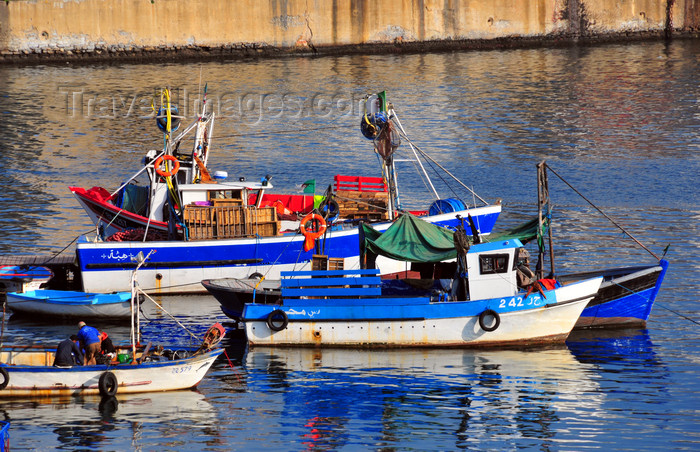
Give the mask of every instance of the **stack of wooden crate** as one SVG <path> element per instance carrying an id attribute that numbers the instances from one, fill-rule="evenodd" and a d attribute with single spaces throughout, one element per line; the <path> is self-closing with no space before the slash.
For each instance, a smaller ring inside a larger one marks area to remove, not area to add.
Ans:
<path id="1" fill-rule="evenodd" d="M 344 218 L 351 219 L 360 219 L 364 218 L 372 220 L 384 220 L 388 219 L 388 192 L 382 192 L 340 190 L 335 192 L 335 199 L 338 203 L 340 215 Z"/>
<path id="2" fill-rule="evenodd" d="M 386 185 L 381 177 L 346 176 L 340 175 L 336 175 L 334 179 L 335 185 L 335 199 L 339 206 L 340 215 L 344 218 L 351 219 L 359 219 L 364 218 L 372 220 L 384 220 L 388 219 L 388 194 Z"/>
<path id="3" fill-rule="evenodd" d="M 277 213 L 274 207 L 259 208 L 221 203 L 216 203 L 212 206 L 186 205 L 184 211 L 184 222 L 187 229 L 189 240 L 203 240 L 237 238 L 260 236 L 275 236 L 279 234 L 280 228 L 280 223 L 277 218 Z"/>
<path id="4" fill-rule="evenodd" d="M 318 255 L 314 254 L 312 257 L 312 270 L 344 270 L 344 258 L 330 258 L 326 255 Z"/>

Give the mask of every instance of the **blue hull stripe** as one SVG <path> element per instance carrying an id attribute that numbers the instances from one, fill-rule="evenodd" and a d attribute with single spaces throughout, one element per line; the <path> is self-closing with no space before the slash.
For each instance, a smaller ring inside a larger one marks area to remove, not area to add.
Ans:
<path id="1" fill-rule="evenodd" d="M 78 262 L 82 272 L 98 271 L 121 271 L 135 267 L 131 259 L 141 251 L 145 254 L 154 249 L 158 252 L 151 255 L 148 266 L 152 269 L 167 268 L 194 268 L 232 266 L 248 266 L 293 264 L 311 260 L 316 251 L 302 252 L 303 237 L 297 234 L 254 240 L 238 239 L 215 241 L 208 241 L 204 243 L 190 242 L 105 242 L 95 246 L 80 246 L 85 240 L 80 243 L 77 249 Z M 339 258 L 359 256 L 359 243 L 357 231 L 350 233 L 340 233 L 328 236 L 325 242 L 324 254 Z M 478 215 L 483 233 L 490 233 L 500 213 Z M 456 227 L 457 220 L 444 222 Z"/>
<path id="2" fill-rule="evenodd" d="M 392 299 L 362 300 L 342 305 L 343 300 L 327 300 L 335 303 L 320 303 L 316 304 L 317 300 L 310 299 L 302 300 L 297 304 L 283 306 L 251 304 L 245 306 L 243 320 L 265 320 L 271 311 L 278 309 L 283 310 L 291 321 L 347 321 L 360 320 L 365 321 L 419 319 L 455 318 L 479 316 L 485 309 L 492 309 L 500 314 L 535 309 L 556 304 L 556 297 L 554 291 L 546 291 L 546 300 L 539 295 L 532 294 L 526 300 L 519 296 L 462 302 L 430 303 L 428 298 Z"/>

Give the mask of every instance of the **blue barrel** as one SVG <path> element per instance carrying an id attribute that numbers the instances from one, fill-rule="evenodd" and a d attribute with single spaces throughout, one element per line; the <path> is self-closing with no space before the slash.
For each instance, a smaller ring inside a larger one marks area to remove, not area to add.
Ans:
<path id="1" fill-rule="evenodd" d="M 465 204 L 461 200 L 454 198 L 447 198 L 434 201 L 431 205 L 429 209 L 429 215 L 436 215 L 460 211 L 466 209 Z"/>

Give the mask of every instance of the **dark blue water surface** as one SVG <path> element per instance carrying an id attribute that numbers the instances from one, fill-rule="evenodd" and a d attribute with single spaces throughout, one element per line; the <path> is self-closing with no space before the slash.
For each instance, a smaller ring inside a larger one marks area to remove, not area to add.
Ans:
<path id="1" fill-rule="evenodd" d="M 12 450 L 306 450 L 609 450 L 698 450 L 700 444 L 700 317 L 697 307 L 700 201 L 700 40 L 584 47 L 409 55 L 336 57 L 186 64 L 0 67 L 0 108 L 2 155 L 0 162 L 0 255 L 58 253 L 80 234 L 94 229 L 66 187 L 100 185 L 113 189 L 139 169 L 144 152 L 163 146 L 150 112 L 150 97 L 162 85 L 172 88 L 181 111 L 192 119 L 199 94 L 207 83 L 207 105 L 218 113 L 209 167 L 254 180 L 268 173 L 278 191 L 293 191 L 307 179 L 316 178 L 320 192 L 336 174 L 380 175 L 370 142 L 359 133 L 358 101 L 366 94 L 385 89 L 412 141 L 488 201 L 502 200 L 504 209 L 498 226 L 514 225 L 536 211 L 535 164 L 543 160 L 658 256 L 668 244 L 670 268 L 646 329 L 575 332 L 564 347 L 535 351 L 245 349 L 245 341 L 210 296 L 165 297 L 163 308 L 198 336 L 217 320 L 231 330 L 225 341 L 228 354 L 218 361 L 196 391 L 118 397 L 117 405 L 95 398 L 0 401 L 0 419 L 10 420 Z M 653 263 L 654 259 L 555 176 L 550 174 L 554 213 L 555 262 L 560 271 Z M 74 331 L 74 325 L 50 325 L 12 318 L 4 324 L 3 344 L 55 343 Z M 163 310 L 144 307 L 143 334 L 156 341 L 185 345 L 188 339 Z M 404 207 L 427 209 L 426 191 L 411 162 L 397 164 Z M 128 325 L 98 325 L 118 342 L 128 340 Z M 473 198 L 433 177 L 442 197 Z M 410 147 L 404 139 L 400 155 L 409 156 Z"/>

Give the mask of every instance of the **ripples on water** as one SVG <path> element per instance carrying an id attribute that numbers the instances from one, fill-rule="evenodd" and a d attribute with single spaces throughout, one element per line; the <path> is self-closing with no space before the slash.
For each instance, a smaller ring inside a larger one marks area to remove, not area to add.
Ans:
<path id="1" fill-rule="evenodd" d="M 500 227 L 516 224 L 536 212 L 535 165 L 542 159 L 658 255 L 669 244 L 671 267 L 646 330 L 574 333 L 566 347 L 539 351 L 398 350 L 246 350 L 239 332 L 227 340 L 227 356 L 218 362 L 196 392 L 119 397 L 116 404 L 89 397 L 57 401 L 0 401 L 0 418 L 12 420 L 12 449 L 166 449 L 219 450 L 242 449 L 478 449 L 697 449 L 700 397 L 697 385 L 700 368 L 698 332 L 697 317 L 695 303 L 698 277 L 700 139 L 698 41 L 590 47 L 408 55 L 339 57 L 190 64 L 0 67 L 0 110 L 3 157 L 0 161 L 0 254 L 57 252 L 92 226 L 66 187 L 102 185 L 113 189 L 138 169 L 146 150 L 161 147 L 154 121 L 137 119 L 148 110 L 150 93 L 166 84 L 180 93 L 179 106 L 192 117 L 195 95 L 208 83 L 208 104 L 218 112 L 210 167 L 254 179 L 269 173 L 279 191 L 289 191 L 311 177 L 323 188 L 336 173 L 378 175 L 378 166 L 369 142 L 360 135 L 357 102 L 364 94 L 386 89 L 412 141 L 489 200 L 503 199 Z M 649 256 L 550 173 L 550 184 L 555 205 L 554 230 L 557 268 L 563 271 L 654 262 Z M 234 329 L 210 297 L 164 298 L 164 308 L 199 336 L 216 320 Z M 53 342 L 74 332 L 73 324 L 46 325 L 13 318 L 5 326 L 4 343 Z M 144 335 L 177 345 L 188 343 L 163 311 L 145 307 Z M 407 163 L 399 166 L 399 181 L 406 207 L 426 208 L 424 186 Z M 126 325 L 100 325 L 119 341 L 128 339 Z M 439 179 L 434 179 L 443 196 L 472 196 L 447 191 Z"/>

